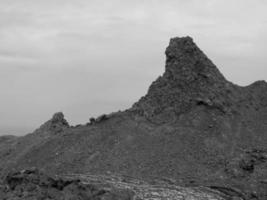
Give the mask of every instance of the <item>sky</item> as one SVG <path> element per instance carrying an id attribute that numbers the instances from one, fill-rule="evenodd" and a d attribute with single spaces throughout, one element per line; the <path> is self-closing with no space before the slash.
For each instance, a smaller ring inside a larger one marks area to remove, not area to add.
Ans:
<path id="1" fill-rule="evenodd" d="M 267 80 L 267 62 L 266 58 L 267 46 L 267 0 L 172 0 L 69 0 L 0 0 L 0 131 L 0 135 L 7 134 L 22 135 L 33 131 L 50 118 L 55 112 L 62 111 L 71 125 L 87 123 L 90 117 L 96 117 L 102 114 L 129 108 L 133 103 L 146 93 L 151 82 L 164 72 L 165 57 L 164 52 L 171 37 L 189 35 L 217 66 L 227 79 L 242 86 L 248 85 L 257 80 Z"/>

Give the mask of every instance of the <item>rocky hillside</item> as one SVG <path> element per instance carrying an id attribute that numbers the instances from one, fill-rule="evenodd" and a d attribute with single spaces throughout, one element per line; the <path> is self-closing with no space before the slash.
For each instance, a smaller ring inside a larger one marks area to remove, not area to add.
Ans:
<path id="1" fill-rule="evenodd" d="M 74 127 L 69 126 L 62 113 L 56 113 L 52 118 L 33 133 L 22 137 L 0 137 L 0 166 L 2 177 L 10 170 L 20 170 L 31 167 L 36 167 L 50 174 L 116 174 L 125 175 L 148 181 L 159 179 L 171 179 L 176 185 L 188 187 L 204 187 L 230 194 L 245 199 L 267 199 L 267 83 L 263 81 L 256 82 L 246 87 L 240 87 L 226 80 L 217 68 L 197 46 L 190 37 L 172 38 L 166 50 L 166 64 L 164 74 L 155 80 L 149 88 L 148 93 L 126 111 L 117 112 L 91 119 L 87 124 Z"/>

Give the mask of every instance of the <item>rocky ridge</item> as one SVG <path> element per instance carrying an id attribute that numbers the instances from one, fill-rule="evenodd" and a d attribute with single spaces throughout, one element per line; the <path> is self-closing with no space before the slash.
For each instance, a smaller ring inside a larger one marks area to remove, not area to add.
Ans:
<path id="1" fill-rule="evenodd" d="M 151 120 L 157 123 L 163 123 L 171 120 L 175 120 L 178 116 L 191 110 L 199 105 L 203 105 L 211 109 L 215 109 L 224 114 L 229 114 L 238 113 L 242 114 L 242 110 L 252 107 L 259 109 L 264 103 L 266 107 L 266 97 L 255 98 L 255 96 L 260 95 L 267 89 L 267 83 L 263 81 L 257 82 L 246 88 L 240 87 L 226 80 L 219 70 L 197 46 L 190 37 L 178 38 L 172 38 L 165 52 L 166 56 L 166 64 L 164 74 L 155 81 L 152 84 L 149 88 L 148 93 L 133 105 L 132 109 Z M 249 98 L 253 100 L 249 103 L 252 105 L 245 105 L 241 102 L 247 102 Z M 254 90 L 252 95 L 250 90 Z"/>
<path id="2" fill-rule="evenodd" d="M 91 118 L 87 124 L 74 127 L 70 126 L 62 113 L 58 113 L 33 133 L 22 137 L 0 140 L 0 170 L 2 177 L 10 170 L 22 170 L 32 167 L 36 167 L 51 174 L 66 175 L 78 174 L 79 179 L 92 181 L 92 174 L 98 177 L 106 173 L 134 177 L 138 180 L 145 180 L 149 182 L 159 178 L 168 180 L 173 179 L 176 186 L 185 188 L 200 187 L 217 191 L 226 195 L 225 199 L 241 198 L 247 200 L 257 199 L 262 200 L 267 199 L 267 162 L 266 158 L 267 134 L 267 83 L 263 81 L 258 81 L 246 87 L 240 87 L 226 80 L 217 68 L 197 46 L 190 37 L 172 38 L 166 50 L 166 64 L 164 74 L 151 84 L 146 95 L 126 111 L 103 115 L 97 118 Z"/>

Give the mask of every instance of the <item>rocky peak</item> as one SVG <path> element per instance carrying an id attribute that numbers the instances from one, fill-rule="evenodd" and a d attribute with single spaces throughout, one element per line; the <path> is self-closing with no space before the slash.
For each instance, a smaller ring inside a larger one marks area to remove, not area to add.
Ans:
<path id="1" fill-rule="evenodd" d="M 165 51 L 166 57 L 166 67 L 164 76 L 174 79 L 177 81 L 189 83 L 197 80 L 199 81 L 203 81 L 203 79 L 208 79 L 210 83 L 213 82 L 217 82 L 225 83 L 226 81 L 222 74 L 221 74 L 217 68 L 200 49 L 199 49 L 190 36 L 180 38 L 178 37 L 171 39 L 169 45 Z"/>
<path id="2" fill-rule="evenodd" d="M 236 96 L 233 91 L 235 87 L 232 83 L 228 82 L 208 57 L 197 47 L 192 38 L 187 36 L 181 38 L 177 37 L 171 39 L 169 45 L 165 51 L 166 57 L 165 73 L 152 83 L 152 84 L 149 88 L 147 95 L 141 98 L 137 103 L 133 105 L 132 110 L 136 111 L 152 121 L 161 123 L 175 119 L 177 116 L 190 110 L 196 105 L 205 105 L 223 112 L 228 112 L 230 106 L 233 102 Z"/>
<path id="3" fill-rule="evenodd" d="M 66 125 L 69 123 L 65 120 L 64 115 L 62 112 L 58 112 L 54 114 L 51 120 L 51 122 L 55 124 L 56 123 L 61 123 L 65 125 Z"/>
<path id="4" fill-rule="evenodd" d="M 46 122 L 38 129 L 34 132 L 40 133 L 41 132 L 48 132 L 57 133 L 61 132 L 67 128 L 69 128 L 69 125 L 67 121 L 64 117 L 64 114 L 62 112 L 58 112 L 54 114 L 51 119 Z"/>

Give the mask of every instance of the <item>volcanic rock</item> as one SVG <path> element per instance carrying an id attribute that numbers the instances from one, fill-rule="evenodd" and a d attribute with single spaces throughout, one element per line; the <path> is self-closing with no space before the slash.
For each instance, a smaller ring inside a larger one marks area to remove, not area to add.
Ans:
<path id="1" fill-rule="evenodd" d="M 37 133 L 49 132 L 53 133 L 59 133 L 63 131 L 68 128 L 69 128 L 69 125 L 67 121 L 64 117 L 64 114 L 62 112 L 58 112 L 53 115 L 52 119 L 51 119 L 40 126 L 41 127 L 34 132 Z"/>
<path id="2" fill-rule="evenodd" d="M 172 178 L 178 186 L 211 188 L 225 193 L 229 196 L 234 195 L 239 198 L 267 200 L 267 163 L 265 159 L 267 148 L 267 82 L 259 81 L 245 87 L 238 86 L 225 79 L 218 69 L 196 45 L 190 37 L 172 38 L 166 50 L 166 64 L 164 74 L 151 84 L 146 95 L 133 105 L 130 109 L 97 118 L 87 125 L 81 125 L 70 128 L 62 113 L 57 114 L 33 133 L 25 136 L 16 138 L 0 143 L 0 174 L 5 175 L 10 169 L 19 170 L 32 167 L 36 167 L 54 174 L 70 174 L 74 173 L 84 175 L 89 173 L 94 174 L 122 174 L 143 180 L 166 179 Z"/>
<path id="3" fill-rule="evenodd" d="M 234 105 L 237 101 L 237 87 L 231 83 L 227 81 L 217 68 L 197 46 L 190 37 L 178 38 L 170 39 L 170 43 L 165 52 L 166 56 L 166 65 L 164 74 L 157 79 L 150 87 L 146 96 L 143 97 L 133 106 L 132 110 L 142 114 L 152 121 L 159 123 L 173 120 L 180 115 L 194 109 L 198 105 L 204 105 L 210 108 L 219 110 L 221 112 L 228 113 L 234 110 Z"/>
<path id="4" fill-rule="evenodd" d="M 0 187 L 0 200 L 26 200 L 43 199 L 58 200 L 62 199 L 67 200 L 89 200 L 87 199 L 96 200 L 102 199 L 109 200 L 128 200 L 132 199 L 133 193 L 127 190 L 118 190 L 113 189 L 107 190 L 98 186 L 90 184 L 84 184 L 79 180 L 66 180 L 58 177 L 54 178 L 49 176 L 38 170 L 33 168 L 34 169 L 29 169 L 18 172 L 9 173 Z"/>

